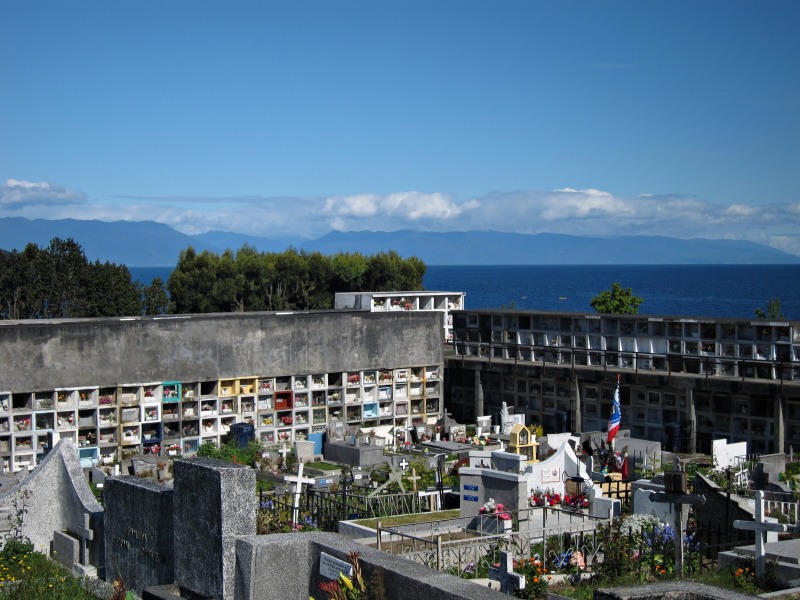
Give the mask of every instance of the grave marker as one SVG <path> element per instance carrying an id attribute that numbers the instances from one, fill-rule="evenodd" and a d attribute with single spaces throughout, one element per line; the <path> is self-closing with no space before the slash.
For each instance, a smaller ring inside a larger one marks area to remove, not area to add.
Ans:
<path id="1" fill-rule="evenodd" d="M 75 535 L 80 539 L 80 552 L 79 565 L 74 566 L 85 576 L 96 576 L 96 569 L 89 564 L 87 550 L 87 541 L 94 541 L 94 533 L 90 526 L 90 515 L 83 512 L 83 526 L 76 528 Z"/>
<path id="2" fill-rule="evenodd" d="M 651 493 L 649 498 L 652 502 L 661 503 L 668 503 L 678 510 L 673 510 L 675 517 L 674 521 L 675 537 L 675 570 L 682 578 L 684 570 L 684 550 L 682 541 L 684 537 L 684 513 L 688 504 L 705 504 L 705 497 L 686 493 L 686 473 L 680 469 L 680 461 L 676 456 L 675 463 L 675 471 L 665 472 L 665 492 L 657 492 Z"/>
<path id="3" fill-rule="evenodd" d="M 298 472 L 297 476 L 284 475 L 284 481 L 295 484 L 292 520 L 292 524 L 297 524 L 299 520 L 299 502 L 302 491 L 302 487 L 304 483 L 309 484 L 315 484 L 315 479 L 313 478 L 303 477 L 303 464 L 301 461 L 298 465 Z"/>
<path id="4" fill-rule="evenodd" d="M 192 458 L 174 461 L 174 522 L 181 525 L 175 528 L 175 545 L 174 558 L 176 584 L 195 595 L 231 600 L 234 596 L 235 564 L 235 542 L 238 537 L 256 534 L 255 470 L 245 467 L 207 458 Z"/>
<path id="5" fill-rule="evenodd" d="M 736 520 L 732 523 L 735 529 L 755 531 L 755 561 L 756 577 L 763 578 L 766 573 L 766 564 L 765 539 L 764 534 L 768 532 L 797 532 L 800 528 L 796 525 L 792 526 L 775 522 L 768 522 L 764 509 L 764 491 L 758 489 L 755 493 L 755 512 L 754 521 Z"/>
<path id="6" fill-rule="evenodd" d="M 416 470 L 412 466 L 412 475 L 406 477 L 406 479 L 410 480 L 412 483 L 413 488 L 413 492 L 416 493 L 417 491 L 417 481 L 421 479 L 421 477 L 416 474 Z"/>
<path id="7" fill-rule="evenodd" d="M 175 544 L 173 512 L 173 489 L 165 484 L 130 476 L 107 478 L 104 489 L 105 511 L 104 521 L 105 537 L 105 560 L 108 576 L 111 580 L 118 577 L 125 581 L 128 588 L 140 594 L 145 587 L 172 583 L 175 578 L 174 564 Z"/>
<path id="8" fill-rule="evenodd" d="M 321 551 L 320 558 L 320 575 L 327 578 L 335 581 L 339 581 L 339 575 L 343 574 L 348 577 L 353 577 L 353 567 L 349 562 L 341 560 L 331 555 Z"/>
<path id="9" fill-rule="evenodd" d="M 489 567 L 489 578 L 500 582 L 500 591 L 505 594 L 512 595 L 515 589 L 525 589 L 526 583 L 525 575 L 513 572 L 513 556 L 509 551 L 501 551 L 499 567 Z"/>

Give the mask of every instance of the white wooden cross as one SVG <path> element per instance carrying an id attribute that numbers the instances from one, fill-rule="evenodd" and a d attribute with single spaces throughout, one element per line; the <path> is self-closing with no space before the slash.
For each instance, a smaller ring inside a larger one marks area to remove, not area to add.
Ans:
<path id="1" fill-rule="evenodd" d="M 764 509 L 764 493 L 761 489 L 755 492 L 755 510 L 754 521 L 736 520 L 732 523 L 734 528 L 742 530 L 755 531 L 755 562 L 756 576 L 760 579 L 765 576 L 766 566 L 765 532 L 797 532 L 800 527 L 793 525 L 789 525 L 765 521 L 766 515 Z"/>
<path id="2" fill-rule="evenodd" d="M 299 502 L 302 491 L 302 486 L 304 483 L 309 484 L 315 483 L 315 479 L 311 478 L 303 477 L 303 464 L 302 462 L 298 464 L 298 472 L 297 476 L 284 475 L 284 481 L 295 484 L 294 499 L 292 517 L 293 524 L 297 524 L 299 519 Z"/>
<path id="3" fill-rule="evenodd" d="M 409 464 L 405 457 L 404 457 L 400 463 L 399 464 L 399 465 L 403 471 L 404 472 L 409 465 Z"/>
<path id="4" fill-rule="evenodd" d="M 526 583 L 526 579 L 524 575 L 513 572 L 513 556 L 511 552 L 503 550 L 500 555 L 499 567 L 489 567 L 489 578 L 500 582 L 500 592 L 510 595 L 513 594 L 514 589 L 525 589 Z"/>

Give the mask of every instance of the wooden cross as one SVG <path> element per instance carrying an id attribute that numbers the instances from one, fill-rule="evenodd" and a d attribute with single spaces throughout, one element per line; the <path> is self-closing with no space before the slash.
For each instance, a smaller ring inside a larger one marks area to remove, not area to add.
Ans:
<path id="1" fill-rule="evenodd" d="M 684 536 L 683 523 L 683 517 L 685 510 L 684 505 L 705 504 L 705 497 L 701 495 L 690 494 L 682 492 L 669 492 L 656 492 L 649 495 L 650 501 L 658 503 L 668 503 L 678 508 L 674 511 L 675 547 L 675 570 L 682 578 L 684 570 L 684 549 L 683 540 Z M 676 471 L 680 471 L 678 464 L 678 460 L 676 457 Z M 685 473 L 684 475 L 682 488 L 685 490 Z"/>
<path id="2" fill-rule="evenodd" d="M 510 595 L 513 593 L 515 589 L 525 589 L 526 584 L 525 575 L 513 572 L 513 556 L 511 552 L 503 550 L 500 555 L 500 560 L 499 567 L 489 567 L 489 578 L 500 582 L 500 592 Z"/>
<path id="3" fill-rule="evenodd" d="M 406 477 L 406 479 L 410 480 L 412 483 L 413 488 L 413 492 L 417 493 L 417 481 L 421 479 L 421 477 L 416 474 L 416 470 L 412 466 L 412 475 Z"/>
<path id="4" fill-rule="evenodd" d="M 403 471 L 404 472 L 409 465 L 409 464 L 405 457 L 404 457 L 400 463 L 399 464 L 399 465 Z"/>
<path id="5" fill-rule="evenodd" d="M 292 517 L 292 522 L 296 525 L 299 519 L 299 502 L 302 491 L 302 487 L 304 483 L 311 484 L 315 482 L 315 479 L 311 478 L 303 477 L 303 464 L 301 461 L 298 465 L 298 472 L 297 476 L 284 475 L 284 481 L 295 484 L 294 499 Z"/>
<path id="6" fill-rule="evenodd" d="M 755 562 L 756 576 L 762 579 L 765 575 L 766 568 L 765 532 L 778 532 L 780 533 L 790 531 L 796 532 L 800 527 L 766 521 L 766 515 L 764 509 L 764 492 L 760 490 L 755 492 L 755 510 L 754 521 L 736 520 L 732 523 L 734 528 L 742 530 L 755 531 Z"/>

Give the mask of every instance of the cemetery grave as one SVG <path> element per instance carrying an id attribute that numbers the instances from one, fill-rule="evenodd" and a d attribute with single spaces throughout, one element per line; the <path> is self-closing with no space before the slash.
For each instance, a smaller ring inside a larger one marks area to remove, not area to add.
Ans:
<path id="1" fill-rule="evenodd" d="M 338 472 L 340 488 L 333 492 L 317 485 L 324 472 L 312 469 L 313 462 L 296 462 L 296 471 L 278 471 L 287 495 L 264 497 L 283 509 L 290 532 L 307 529 L 307 517 L 327 510 L 329 527 L 346 515 L 376 516 L 414 512 L 434 517 L 427 522 L 379 527 L 372 536 L 376 555 L 391 564 L 393 554 L 400 554 L 407 563 L 434 566 L 437 571 L 486 582 L 495 577 L 494 586 L 522 593 L 523 574 L 530 594 L 535 569 L 546 568 L 555 580 L 577 576 L 604 576 L 607 581 L 631 576 L 660 578 L 683 570 L 695 574 L 709 564 L 701 546 L 678 544 L 687 525 L 684 511 L 676 508 L 691 501 L 698 512 L 706 508 L 684 485 L 670 483 L 679 469 L 631 485 L 632 513 L 623 521 L 630 524 L 624 535 L 641 558 L 617 560 L 612 549 L 616 530 L 608 518 L 620 515 L 621 500 L 605 497 L 591 458 L 577 455 L 567 442 L 543 461 L 530 461 L 530 456 L 508 452 L 504 443 L 499 450 L 473 450 L 461 469 L 460 517 L 442 519 L 432 512 L 422 513 L 421 496 L 438 497 L 442 489 L 433 478 L 423 485 L 417 469 L 442 475 L 436 446 L 391 456 L 384 483 L 358 487 L 358 467 L 345 467 Z M 245 598 L 239 584 L 263 592 L 252 576 L 238 571 L 243 561 L 254 564 L 273 551 L 271 545 L 295 544 L 276 534 L 268 545 L 254 537 L 262 517 L 255 488 L 256 470 L 204 458 L 175 460 L 172 485 L 130 475 L 105 478 L 105 512 L 88 492 L 72 443 L 57 446 L 30 477 L 14 489 L 36 489 L 42 480 L 55 481 L 58 494 L 74 503 L 75 517 L 53 528 L 38 503 L 30 509 L 52 528 L 40 534 L 41 522 L 29 531 L 53 542 L 57 557 L 77 573 L 123 578 L 130 588 L 155 599 L 179 594 L 218 598 Z M 797 503 L 780 502 L 774 498 L 757 502 L 748 519 L 731 509 L 730 522 L 750 531 L 796 531 Z M 309 585 L 314 586 L 348 555 L 342 547 L 330 552 L 316 541 L 296 542 L 309 568 Z M 756 563 L 769 556 L 788 564 L 787 574 L 799 573 L 796 545 L 767 540 L 751 549 Z M 770 484 L 778 462 L 767 457 L 742 480 Z M 725 492 L 707 487 L 702 490 L 719 519 Z M 133 460 L 130 465 L 140 476 L 152 463 Z M 770 522 L 769 511 L 777 511 L 792 523 Z M 372 552 L 368 546 L 335 536 L 363 552 Z M 292 449 L 285 447 L 277 450 L 285 466 Z M 405 489 L 405 493 L 383 493 L 389 487 Z M 322 534 L 293 532 L 288 538 Z M 515 555 L 501 553 L 507 547 L 516 547 Z M 660 522 L 648 520 L 652 512 Z M 625 439 L 633 447 L 637 440 Z"/>

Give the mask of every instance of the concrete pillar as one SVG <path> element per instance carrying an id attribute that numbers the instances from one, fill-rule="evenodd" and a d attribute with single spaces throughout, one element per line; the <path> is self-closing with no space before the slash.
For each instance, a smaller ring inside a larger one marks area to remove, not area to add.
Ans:
<path id="1" fill-rule="evenodd" d="M 691 431 L 689 443 L 688 452 L 693 453 L 697 451 L 697 421 L 693 390 L 690 386 L 686 388 L 687 406 L 687 421 L 691 427 Z"/>
<path id="2" fill-rule="evenodd" d="M 582 422 L 581 399 L 580 388 L 578 382 L 577 375 L 573 377 L 572 385 L 573 387 L 573 404 L 574 404 L 572 417 L 573 425 L 573 430 L 576 434 L 582 432 Z"/>
<path id="3" fill-rule="evenodd" d="M 484 395 L 481 380 L 480 368 L 476 367 L 474 371 L 475 406 L 475 417 L 484 416 Z"/>
<path id="4" fill-rule="evenodd" d="M 774 404 L 774 420 L 775 434 L 773 439 L 775 440 L 775 446 L 772 451 L 774 453 L 783 453 L 785 450 L 785 435 L 784 412 L 784 399 L 782 395 L 778 395 L 775 399 Z"/>

